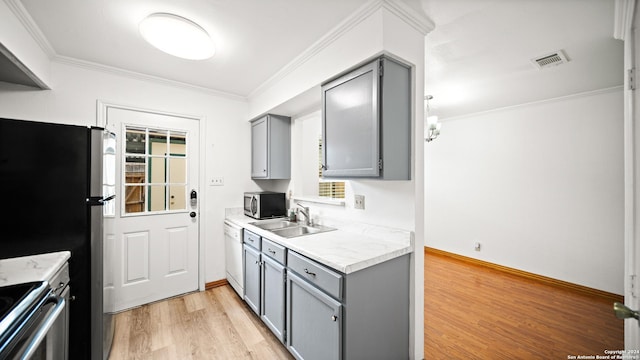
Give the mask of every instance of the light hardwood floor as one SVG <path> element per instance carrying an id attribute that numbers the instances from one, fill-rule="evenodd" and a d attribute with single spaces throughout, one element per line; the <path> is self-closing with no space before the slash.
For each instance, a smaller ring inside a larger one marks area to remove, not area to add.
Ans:
<path id="1" fill-rule="evenodd" d="M 244 303 L 228 284 L 202 292 L 194 293 L 150 304 L 117 314 L 114 341 L 109 360 L 156 359 L 162 360 L 195 359 L 294 359 L 282 345 Z"/>
<path id="2" fill-rule="evenodd" d="M 447 257 L 426 253 L 425 258 L 425 359 L 567 359 L 569 355 L 602 355 L 605 349 L 623 349 L 623 322 L 614 317 L 611 302 L 551 286 L 485 267 L 471 264 Z M 133 359 L 292 359 L 291 355 L 228 285 L 151 304 L 116 315 L 116 331 L 110 360 Z"/>
<path id="3" fill-rule="evenodd" d="M 486 267 L 427 252 L 425 256 L 425 359 L 567 359 L 569 355 L 605 355 L 604 350 L 624 349 L 623 321 L 614 317 L 612 301 L 546 284 Z"/>

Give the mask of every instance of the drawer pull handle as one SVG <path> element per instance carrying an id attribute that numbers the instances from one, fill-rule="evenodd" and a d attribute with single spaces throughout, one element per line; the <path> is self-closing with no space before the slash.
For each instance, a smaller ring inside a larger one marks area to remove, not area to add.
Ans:
<path id="1" fill-rule="evenodd" d="M 311 272 L 307 271 L 309 270 L 305 268 L 304 271 L 306 274 L 310 275 L 315 277 L 316 275 L 316 273 Z"/>
<path id="2" fill-rule="evenodd" d="M 332 315 L 331 319 L 333 320 L 331 321 L 335 321 L 333 322 L 337 321 L 338 317 L 336 315 Z"/>
<path id="3" fill-rule="evenodd" d="M 268 251 L 270 253 L 274 255 L 275 255 L 276 251 L 273 250 L 269 248 Z"/>

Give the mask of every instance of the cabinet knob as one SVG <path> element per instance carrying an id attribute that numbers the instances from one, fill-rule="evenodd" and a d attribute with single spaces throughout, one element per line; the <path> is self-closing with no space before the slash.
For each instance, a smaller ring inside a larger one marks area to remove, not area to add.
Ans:
<path id="1" fill-rule="evenodd" d="M 337 321 L 338 317 L 336 315 L 332 315 L 331 319 L 333 320 L 331 321 L 335 321 L 333 322 Z"/>

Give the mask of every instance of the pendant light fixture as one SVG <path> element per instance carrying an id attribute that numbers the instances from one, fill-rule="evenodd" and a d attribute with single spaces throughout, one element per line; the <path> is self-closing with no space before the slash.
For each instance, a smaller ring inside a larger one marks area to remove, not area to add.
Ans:
<path id="1" fill-rule="evenodd" d="M 427 95 L 424 97 L 425 103 L 425 118 L 426 116 L 425 141 L 430 142 L 436 139 L 440 134 L 441 124 L 438 120 L 438 117 L 430 114 L 429 101 L 433 99 L 433 95 Z"/>
<path id="2" fill-rule="evenodd" d="M 155 13 L 146 17 L 139 25 L 139 30 L 144 39 L 152 45 L 162 51 L 177 57 L 193 60 L 203 60 L 212 57 L 215 53 L 215 46 L 210 36 L 201 26 L 190 20 L 174 14 L 164 13 Z"/>

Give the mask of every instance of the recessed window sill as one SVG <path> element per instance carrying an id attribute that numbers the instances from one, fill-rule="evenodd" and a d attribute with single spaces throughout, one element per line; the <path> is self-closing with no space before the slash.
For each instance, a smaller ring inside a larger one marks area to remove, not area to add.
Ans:
<path id="1" fill-rule="evenodd" d="M 312 196 L 303 196 L 301 197 L 293 197 L 293 200 L 297 202 L 304 202 L 317 203 L 329 205 L 340 206 L 344 207 L 345 205 L 345 200 L 343 199 L 330 198 L 326 197 Z"/>

